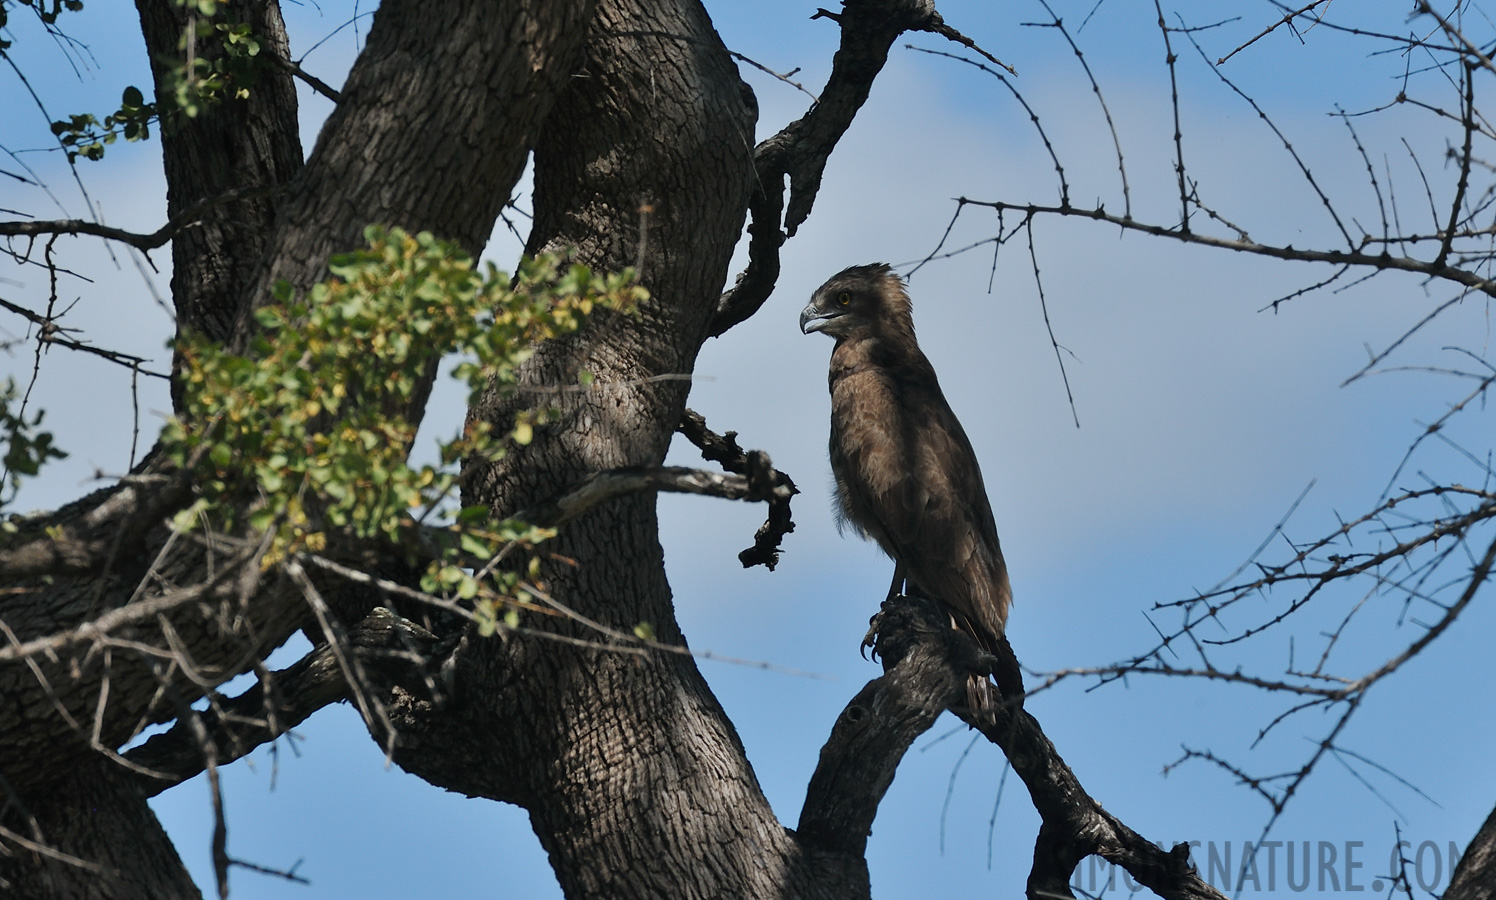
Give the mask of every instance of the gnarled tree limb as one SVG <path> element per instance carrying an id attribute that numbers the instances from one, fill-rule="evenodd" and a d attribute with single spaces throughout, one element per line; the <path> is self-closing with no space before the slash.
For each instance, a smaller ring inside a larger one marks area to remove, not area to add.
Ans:
<path id="1" fill-rule="evenodd" d="M 717 337 L 754 314 L 772 293 L 780 270 L 779 248 L 810 215 L 828 159 L 867 98 L 895 40 L 906 31 L 931 31 L 974 50 L 999 65 L 1012 70 L 944 21 L 931 0 L 844 0 L 840 14 L 820 10 L 811 18 L 830 18 L 840 26 L 842 39 L 827 82 L 815 104 L 801 117 L 755 147 L 756 189 L 750 202 L 749 263 L 731 288 L 722 294 L 710 326 L 710 336 Z M 784 178 L 789 177 L 790 196 L 786 211 Z"/>
<path id="2" fill-rule="evenodd" d="M 983 668 L 976 647 L 949 627 L 947 618 L 928 601 L 903 596 L 885 603 L 878 626 L 878 649 L 886 674 L 870 683 L 845 707 L 822 751 L 797 828 L 800 840 L 814 847 L 861 854 L 878 805 L 909 745 L 948 708 L 1004 750 L 1044 821 L 1037 837 L 1027 893 L 1031 899 L 1073 897 L 1068 884 L 1078 862 L 1096 854 L 1125 869 L 1141 884 L 1169 900 L 1224 900 L 1223 896 L 1200 877 L 1189 860 L 1187 844 L 1166 852 L 1134 831 L 1092 799 L 1029 712 L 1011 705 L 997 708 L 993 719 L 977 721 L 962 710 L 966 673 Z"/>
<path id="3" fill-rule="evenodd" d="M 730 431 L 720 436 L 706 427 L 705 417 L 687 408 L 677 426 L 678 431 L 700 449 L 705 460 L 719 462 L 727 471 L 748 477 L 753 497 L 769 501 L 769 513 L 766 521 L 756 532 L 754 545 L 738 554 L 744 568 L 762 564 L 772 571 L 778 563 L 781 543 L 785 535 L 794 531 L 795 526 L 791 518 L 790 499 L 798 490 L 789 476 L 772 468 L 769 457 L 761 451 L 744 451 L 736 442 L 736 432 Z"/>

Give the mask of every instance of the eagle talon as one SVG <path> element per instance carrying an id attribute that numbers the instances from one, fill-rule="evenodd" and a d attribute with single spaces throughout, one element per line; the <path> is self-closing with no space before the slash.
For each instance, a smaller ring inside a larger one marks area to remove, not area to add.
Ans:
<path id="1" fill-rule="evenodd" d="M 859 651 L 864 659 L 869 659 L 867 649 L 872 648 L 871 662 L 878 662 L 877 640 L 883 616 L 882 610 L 870 617 L 869 627 L 862 640 Z"/>

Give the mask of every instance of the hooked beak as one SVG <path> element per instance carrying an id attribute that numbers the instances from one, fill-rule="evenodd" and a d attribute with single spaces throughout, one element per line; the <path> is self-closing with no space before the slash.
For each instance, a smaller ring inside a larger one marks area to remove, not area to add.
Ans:
<path id="1" fill-rule="evenodd" d="M 815 304 L 811 303 L 802 310 L 799 320 L 800 327 L 803 334 L 809 334 L 815 332 L 822 331 L 842 314 L 838 311 L 823 311 L 818 309 Z"/>

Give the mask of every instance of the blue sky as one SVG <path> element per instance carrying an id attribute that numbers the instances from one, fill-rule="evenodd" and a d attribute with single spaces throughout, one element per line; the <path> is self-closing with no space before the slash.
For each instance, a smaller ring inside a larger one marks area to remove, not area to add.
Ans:
<path id="1" fill-rule="evenodd" d="M 1419 430 L 1461 395 L 1452 378 L 1408 371 L 1339 384 L 1450 292 L 1401 275 L 1260 310 L 1329 271 L 1167 243 L 1080 221 L 1043 220 L 1033 229 L 1051 325 L 1063 347 L 1080 427 L 1074 426 L 1022 241 L 1004 248 L 989 292 L 990 251 L 979 251 L 923 268 L 910 283 L 919 335 L 980 455 L 1017 595 L 1009 633 L 1022 660 L 1039 670 L 1106 664 L 1148 648 L 1155 637 L 1145 611 L 1217 583 L 1243 561 L 1312 481 L 1287 535 L 1307 540 L 1373 503 Z M 813 216 L 785 249 L 779 289 L 762 312 L 703 350 L 690 404 L 795 477 L 803 491 L 780 569 L 742 571 L 735 558 L 762 520 L 762 509 L 693 497 L 661 497 L 662 539 L 680 618 L 693 647 L 826 676 L 809 678 L 710 661 L 700 665 L 739 730 L 770 802 L 792 827 L 820 746 L 841 706 L 877 671 L 856 646 L 887 585 L 890 564 L 872 546 L 835 535 L 827 493 L 825 368 L 831 342 L 797 332 L 796 315 L 812 288 L 846 264 L 917 261 L 933 247 L 958 197 L 1053 202 L 1055 172 L 1024 113 L 988 74 L 902 46 L 957 50 L 924 34 L 901 39 L 863 112 L 831 162 Z M 225 772 L 231 854 L 271 867 L 299 864 L 310 888 L 235 871 L 234 897 L 410 897 L 439 883 L 450 896 L 559 897 L 523 810 L 447 794 L 384 764 L 347 706 L 318 714 L 272 757 L 265 749 Z M 1359 840 L 1360 886 L 1383 874 L 1395 824 L 1416 845 L 1463 846 L 1496 802 L 1488 761 L 1496 726 L 1474 707 L 1492 685 L 1491 610 L 1476 603 L 1457 629 L 1371 696 L 1341 743 L 1398 774 L 1435 802 L 1371 768 L 1324 763 L 1274 829 L 1273 839 L 1338 846 Z M 1315 715 L 1294 720 L 1255 749 L 1249 745 L 1283 702 L 1225 686 L 1136 678 L 1089 692 L 1077 680 L 1028 703 L 1096 799 L 1152 840 L 1229 843 L 1256 841 L 1269 809 L 1221 771 L 1196 763 L 1160 774 L 1185 746 L 1211 750 L 1256 773 L 1295 767 L 1329 724 Z M 1012 777 L 993 820 L 1002 755 L 943 721 L 909 753 L 876 821 L 867 853 L 878 897 L 1021 893 L 1038 819 Z M 1402 64 L 1325 29 L 1269 35 L 1223 69 L 1268 110 L 1338 205 L 1370 229 L 1380 214 L 1344 125 L 1326 112 L 1376 107 L 1395 96 Z M 1260 240 L 1326 245 L 1333 226 L 1275 137 L 1177 36 L 1186 158 L 1204 199 Z M 1020 71 L 1017 82 L 1062 154 L 1076 204 L 1122 204 L 1109 132 L 1073 54 L 1034 4 L 941 3 L 944 18 Z M 1151 6 L 1105 3 L 1076 35 L 1103 88 L 1124 146 L 1135 216 L 1167 222 L 1176 214 L 1168 75 Z M 35 399 L 71 456 L 25 490 L 20 508 L 58 505 L 129 465 L 129 381 L 102 363 L 54 354 L 43 361 Z M 56 46 L 19 27 L 14 53 L 53 116 L 109 108 L 123 85 L 148 81 L 128 7 L 94 2 L 73 28 L 100 65 L 76 78 Z M 101 343 L 161 360 L 169 323 L 126 256 L 117 268 L 91 241 L 67 247 L 91 283 L 65 282 L 64 299 L 82 298 L 72 317 Z M 828 70 L 837 32 L 807 4 L 709 2 L 727 45 L 818 90 Z M 1362 141 L 1395 185 L 1405 226 L 1426 230 L 1427 207 L 1400 137 L 1418 151 L 1436 188 L 1454 176 L 1441 162 L 1446 135 L 1413 109 L 1355 120 Z M 120 146 L 80 173 L 110 224 L 151 231 L 165 216 L 156 145 Z M 1402 365 L 1450 365 L 1449 345 L 1489 358 L 1489 306 L 1471 299 L 1406 344 Z M 199 780 L 163 794 L 154 804 L 201 884 L 210 885 L 208 790 Z M 1372 597 L 1346 652 L 1345 671 L 1381 658 L 1420 633 L 1395 600 Z M 11 151 L 46 146 L 45 120 L 2 71 L 0 143 Z M 1212 56 L 1228 51 L 1278 17 L 1269 4 L 1207 4 L 1197 25 L 1239 14 L 1243 20 L 1199 35 Z M 805 96 L 744 67 L 761 103 L 760 138 L 803 112 Z M 286 7 L 297 54 L 340 24 L 349 5 Z M 23 154 L 73 216 L 85 206 L 57 154 Z M 1272 675 L 1288 664 L 1287 631 L 1246 645 L 1232 662 Z M 357 50 L 348 28 L 307 59 L 310 70 L 336 84 Z M 1293 627 L 1295 652 L 1315 654 L 1353 596 Z M 46 295 L 39 269 L 0 271 L 0 297 L 33 304 Z M 1478 483 L 1480 472 L 1440 444 L 1418 458 L 1416 469 Z M 59 216 L 39 192 L 0 178 L 0 207 Z M 1490 412 L 1474 409 L 1449 434 L 1480 454 L 1490 445 Z M 461 424 L 460 396 L 443 391 L 426 420 L 433 430 Z M 145 444 L 169 401 L 156 384 L 140 395 Z M 1357 7 L 1386 30 L 1406 30 L 1401 3 Z M 957 245 L 989 236 L 992 218 L 976 212 L 957 229 Z M 303 95 L 308 149 L 327 102 Z M 0 366 L 24 381 L 33 361 L 22 344 Z M 1074 30 L 1094 4 L 1055 7 Z M 489 254 L 507 265 L 516 250 L 498 239 Z M 165 295 L 167 253 L 152 280 Z M 687 445 L 671 461 L 697 464 Z"/>

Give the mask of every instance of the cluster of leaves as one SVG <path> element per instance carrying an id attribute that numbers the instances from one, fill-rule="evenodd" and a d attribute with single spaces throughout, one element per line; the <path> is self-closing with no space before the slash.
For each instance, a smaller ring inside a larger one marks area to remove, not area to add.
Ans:
<path id="1" fill-rule="evenodd" d="M 185 61 L 167 72 L 164 96 L 157 99 L 169 106 L 164 112 L 177 113 L 190 118 L 229 97 L 240 99 L 248 97 L 255 73 L 254 63 L 262 48 L 247 23 L 200 21 L 192 17 L 181 41 Z M 187 0 L 186 5 L 215 12 L 220 0 Z M 202 53 L 205 47 L 195 46 L 202 37 L 214 41 L 214 53 Z"/>
<path id="2" fill-rule="evenodd" d="M 180 40 L 181 62 L 167 70 L 156 102 L 146 103 L 141 90 L 133 86 L 124 89 L 120 108 L 101 119 L 90 113 L 78 114 L 52 123 L 51 128 L 73 161 L 80 156 L 92 160 L 103 159 L 106 145 L 112 144 L 121 136 L 130 142 L 149 139 L 151 123 L 177 115 L 192 118 L 230 96 L 241 99 L 248 96 L 254 77 L 254 66 L 262 46 L 246 22 L 215 21 L 226 7 L 226 0 L 174 0 L 178 6 L 188 10 L 189 18 Z"/>
<path id="3" fill-rule="evenodd" d="M 105 145 L 112 144 L 122 135 L 130 142 L 148 139 L 150 132 L 150 124 L 159 117 L 157 104 L 146 103 L 140 89 L 131 86 L 124 89 L 119 109 L 105 117 L 101 123 L 93 114 L 76 114 L 51 124 L 51 130 L 68 153 L 70 160 L 75 160 L 80 156 L 92 160 L 103 158 Z"/>
<path id="4" fill-rule="evenodd" d="M 42 421 L 44 412 L 38 411 L 31 418 L 11 410 L 18 399 L 18 392 L 14 381 L 8 378 L 0 392 L 0 440 L 5 446 L 5 452 L 0 461 L 3 466 L 3 481 L 0 485 L 0 507 L 15 497 L 22 476 L 34 476 L 49 459 L 64 459 L 68 455 L 54 446 L 52 433 L 34 430 Z"/>
<path id="5" fill-rule="evenodd" d="M 439 464 L 412 466 L 408 459 L 427 382 L 439 360 L 454 353 L 465 359 L 453 373 L 472 390 L 515 382 L 517 369 L 538 342 L 574 332 L 597 307 L 629 311 L 647 296 L 630 271 L 604 277 L 555 255 L 524 261 L 515 280 L 490 265 L 481 275 L 460 248 L 428 235 L 371 227 L 366 232 L 369 248 L 332 259 L 332 278 L 299 298 L 282 284 L 275 301 L 255 313 L 261 329 L 244 356 L 200 338 L 178 340 L 185 390 L 184 415 L 168 424 L 162 442 L 176 464 L 192 472 L 201 491 L 199 501 L 176 518 L 178 528 L 190 528 L 199 517 L 272 532 L 267 567 L 291 553 L 324 550 L 330 535 L 392 539 L 439 559 L 428 571 L 426 589 L 472 599 L 480 593 L 478 579 L 466 569 L 483 566 L 507 545 L 544 539 L 545 533 L 512 522 L 490 527 L 486 508 L 456 509 L 458 460 L 500 457 L 508 443 L 529 443 L 537 414 L 522 415 L 509 432 L 498 434 L 481 422 L 470 422 L 459 436 L 440 444 Z M 415 527 L 429 520 L 451 520 L 438 547 L 430 546 L 433 529 Z"/>

